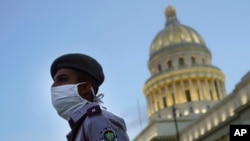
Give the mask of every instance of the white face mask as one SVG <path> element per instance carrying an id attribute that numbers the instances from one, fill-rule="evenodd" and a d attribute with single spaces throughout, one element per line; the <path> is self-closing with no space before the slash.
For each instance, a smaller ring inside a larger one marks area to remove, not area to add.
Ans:
<path id="1" fill-rule="evenodd" d="M 57 112 L 60 116 L 66 120 L 68 120 L 71 113 L 75 112 L 87 103 L 88 103 L 88 101 L 84 99 L 79 95 L 78 90 L 78 85 L 83 84 L 86 82 L 82 82 L 84 83 L 73 84 L 69 84 L 60 86 L 52 87 L 51 90 L 51 97 L 52 103 Z"/>

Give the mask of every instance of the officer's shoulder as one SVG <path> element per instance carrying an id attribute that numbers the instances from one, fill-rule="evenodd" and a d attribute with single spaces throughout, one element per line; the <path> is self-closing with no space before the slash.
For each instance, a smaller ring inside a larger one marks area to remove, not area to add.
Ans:
<path id="1" fill-rule="evenodd" d="M 118 116 L 113 113 L 110 112 L 105 109 L 101 109 L 100 105 L 98 104 L 92 103 L 87 106 L 89 107 L 86 107 L 86 113 L 88 120 L 92 120 L 96 119 L 93 117 L 98 117 L 98 120 L 101 116 L 103 118 L 117 120 L 123 121 L 123 118 L 122 118 Z"/>
<path id="2" fill-rule="evenodd" d="M 86 111 L 87 116 L 90 117 L 96 115 L 98 115 L 102 113 L 102 111 L 99 105 L 97 104 L 93 104 L 89 106 Z"/>

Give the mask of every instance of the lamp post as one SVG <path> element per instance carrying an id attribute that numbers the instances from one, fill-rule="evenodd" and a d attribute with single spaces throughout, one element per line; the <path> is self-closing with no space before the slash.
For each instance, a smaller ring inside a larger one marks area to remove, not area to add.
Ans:
<path id="1" fill-rule="evenodd" d="M 174 119 L 176 131 L 176 135 L 177 141 L 180 141 L 179 136 L 178 126 L 176 116 L 176 109 L 173 104 L 172 109 L 172 111 Z"/>

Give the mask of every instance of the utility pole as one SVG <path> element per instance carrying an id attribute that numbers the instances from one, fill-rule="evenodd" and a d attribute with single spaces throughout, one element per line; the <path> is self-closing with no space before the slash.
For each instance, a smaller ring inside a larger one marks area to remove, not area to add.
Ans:
<path id="1" fill-rule="evenodd" d="M 173 104 L 172 108 L 172 112 L 174 119 L 176 131 L 176 135 L 177 141 L 180 141 L 179 137 L 179 133 L 177 121 L 176 116 L 176 109 Z"/>

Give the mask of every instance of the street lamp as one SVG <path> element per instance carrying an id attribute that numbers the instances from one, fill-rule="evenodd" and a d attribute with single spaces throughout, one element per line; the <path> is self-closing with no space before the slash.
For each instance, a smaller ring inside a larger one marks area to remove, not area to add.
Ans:
<path id="1" fill-rule="evenodd" d="M 177 141 L 180 141 L 179 136 L 178 126 L 176 116 L 176 109 L 173 104 L 172 108 L 172 112 L 174 119 L 176 131 L 176 135 Z"/>

